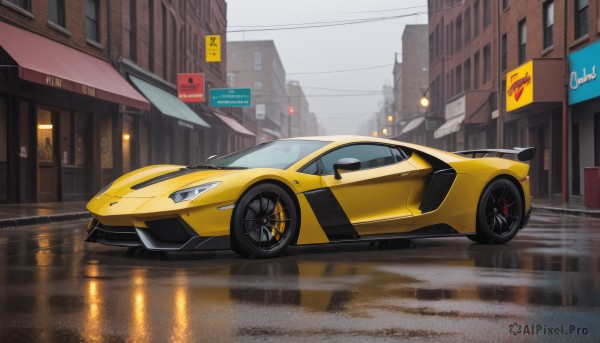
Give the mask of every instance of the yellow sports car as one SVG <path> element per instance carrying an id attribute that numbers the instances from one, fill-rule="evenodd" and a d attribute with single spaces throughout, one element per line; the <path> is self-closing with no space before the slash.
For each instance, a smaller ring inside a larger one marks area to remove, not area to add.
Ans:
<path id="1" fill-rule="evenodd" d="M 532 209 L 528 173 L 529 165 L 521 162 L 534 158 L 535 148 L 507 150 L 501 149 L 475 150 L 452 153 L 398 141 L 358 136 L 326 136 L 275 140 L 248 149 L 213 159 L 196 166 L 156 165 L 139 169 L 122 176 L 101 190 L 86 206 L 93 216 L 88 228 L 87 241 L 122 246 L 137 246 L 152 250 L 198 250 L 231 249 L 244 257 L 269 258 L 279 255 L 291 244 L 297 245 L 424 237 L 465 236 L 479 243 L 506 243 L 527 223 Z"/>

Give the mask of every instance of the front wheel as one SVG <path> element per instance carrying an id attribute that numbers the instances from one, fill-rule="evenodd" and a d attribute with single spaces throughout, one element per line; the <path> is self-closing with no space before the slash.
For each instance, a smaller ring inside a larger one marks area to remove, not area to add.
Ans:
<path id="1" fill-rule="evenodd" d="M 297 209 L 290 195 L 279 186 L 272 184 L 261 184 L 249 190 L 238 203 L 233 216 L 232 235 L 232 245 L 237 253 L 245 257 L 251 256 L 257 258 L 269 258 L 277 256 L 283 252 L 296 234 L 298 219 Z"/>
<path id="2" fill-rule="evenodd" d="M 479 243 L 491 243 L 500 244 L 508 242 L 515 236 L 521 225 L 523 217 L 523 201 L 517 188 L 513 183 L 505 179 L 498 179 L 491 182 L 484 191 L 480 199 L 477 214 L 477 234 L 471 239 Z"/>

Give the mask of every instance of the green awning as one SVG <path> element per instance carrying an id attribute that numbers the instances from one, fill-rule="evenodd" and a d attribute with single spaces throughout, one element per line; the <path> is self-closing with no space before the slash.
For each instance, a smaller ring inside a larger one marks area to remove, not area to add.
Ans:
<path id="1" fill-rule="evenodd" d="M 166 115 L 194 124 L 208 128 L 212 127 L 202 119 L 185 104 L 174 95 L 167 92 L 162 89 L 131 75 L 129 77 L 138 89 L 153 105 L 157 107 L 160 112 Z"/>

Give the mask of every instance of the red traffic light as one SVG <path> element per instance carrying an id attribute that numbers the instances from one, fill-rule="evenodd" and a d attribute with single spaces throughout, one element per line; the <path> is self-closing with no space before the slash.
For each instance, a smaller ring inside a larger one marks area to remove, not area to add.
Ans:
<path id="1" fill-rule="evenodd" d="M 290 105 L 289 107 L 288 105 L 288 114 L 293 115 L 291 114 L 295 114 L 295 110 L 294 106 Z"/>

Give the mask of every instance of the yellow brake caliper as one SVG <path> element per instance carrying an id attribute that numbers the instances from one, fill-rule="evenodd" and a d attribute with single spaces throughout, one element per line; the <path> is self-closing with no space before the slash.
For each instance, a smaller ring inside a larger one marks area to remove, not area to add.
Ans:
<path id="1" fill-rule="evenodd" d="M 280 202 L 277 202 L 277 203 L 274 209 L 274 216 L 276 221 L 273 226 L 274 226 L 271 233 L 275 238 L 276 240 L 280 240 L 281 236 L 281 233 L 283 233 L 285 229 L 285 223 L 286 217 L 282 206 Z"/>

